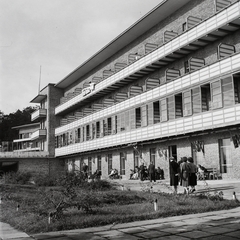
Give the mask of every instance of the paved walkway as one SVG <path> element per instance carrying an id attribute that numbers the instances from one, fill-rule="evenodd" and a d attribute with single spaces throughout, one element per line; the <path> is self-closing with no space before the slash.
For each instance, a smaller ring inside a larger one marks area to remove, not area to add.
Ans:
<path id="1" fill-rule="evenodd" d="M 3 240 L 91 240 L 122 239 L 126 240 L 149 239 L 162 240 L 175 239 L 179 240 L 196 239 L 215 239 L 222 240 L 240 239 L 240 207 L 234 209 L 211 212 L 164 218 L 122 224 L 110 225 L 100 227 L 54 232 L 35 234 L 30 236 L 25 233 L 15 230 L 9 225 L 4 223 L 0 223 L 0 239 Z M 211 182 L 209 187 L 213 188 L 223 189 L 224 195 L 229 192 L 228 198 L 232 199 L 232 194 L 233 190 L 236 191 L 238 199 L 240 192 L 240 186 L 239 181 L 220 181 L 216 183 Z M 119 182 L 125 188 L 131 188 L 132 182 L 127 180 Z M 199 184 L 198 191 L 205 188 L 203 184 Z M 143 188 L 142 183 L 134 183 L 136 189 L 138 185 Z M 154 184 L 153 189 L 157 190 L 159 184 Z M 150 186 L 148 182 L 144 184 Z M 171 190 L 165 186 L 167 190 L 171 191 Z M 131 190 L 135 190 L 133 186 Z M 165 189 L 162 186 L 161 189 Z"/>

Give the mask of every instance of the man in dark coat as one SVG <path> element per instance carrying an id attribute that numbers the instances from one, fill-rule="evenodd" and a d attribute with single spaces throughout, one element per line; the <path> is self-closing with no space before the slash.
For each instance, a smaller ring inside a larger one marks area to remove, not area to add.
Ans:
<path id="1" fill-rule="evenodd" d="M 174 193 L 177 194 L 177 190 L 179 179 L 179 165 L 176 161 L 174 157 L 170 157 L 169 161 L 171 162 L 169 163 L 170 169 L 170 186 L 173 186 L 174 190 Z"/>
<path id="2" fill-rule="evenodd" d="M 87 173 L 88 169 L 88 164 L 87 166 L 84 162 L 83 165 L 83 172 L 85 181 L 87 178 L 88 180 L 88 171 Z"/>
<path id="3" fill-rule="evenodd" d="M 144 180 L 144 176 L 145 168 L 144 170 L 145 166 L 144 168 L 144 163 L 142 163 L 139 168 L 140 180 L 143 181 Z"/>
<path id="4" fill-rule="evenodd" d="M 155 164 L 154 166 L 153 162 L 151 162 L 148 168 L 149 178 L 150 176 L 150 182 L 152 182 L 152 181 L 156 182 L 155 173 Z"/>

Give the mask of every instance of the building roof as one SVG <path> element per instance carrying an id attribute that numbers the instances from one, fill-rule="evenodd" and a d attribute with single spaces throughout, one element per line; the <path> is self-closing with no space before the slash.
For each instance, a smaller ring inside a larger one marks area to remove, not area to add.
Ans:
<path id="1" fill-rule="evenodd" d="M 96 67 L 101 63 L 116 53 L 125 46 L 139 37 L 145 32 L 147 31 L 163 20 L 170 15 L 190 1 L 191 0 L 183 0 L 179 1 L 173 0 L 163 0 L 154 8 L 123 32 L 104 47 L 91 57 L 70 73 L 63 79 L 54 86 L 61 88 L 65 88 L 69 86 L 77 80 L 82 77 L 92 69 Z"/>

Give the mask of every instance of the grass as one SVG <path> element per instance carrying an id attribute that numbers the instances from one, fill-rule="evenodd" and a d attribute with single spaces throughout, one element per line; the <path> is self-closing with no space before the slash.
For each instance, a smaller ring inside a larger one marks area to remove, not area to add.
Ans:
<path id="1" fill-rule="evenodd" d="M 234 208 L 240 206 L 238 202 L 231 200 L 225 200 L 214 196 L 211 198 L 201 195 L 197 196 L 191 195 L 177 195 L 161 193 L 157 193 L 128 191 L 122 191 L 114 189 L 101 190 L 93 189 L 95 190 L 77 188 L 76 192 L 81 197 L 86 196 L 92 208 L 88 213 L 82 209 L 74 207 L 70 207 L 65 210 L 61 218 L 53 220 L 50 225 L 48 222 L 49 214 L 54 207 L 46 199 L 44 193 L 50 196 L 51 200 L 56 203 L 59 199 L 61 187 L 43 187 L 31 186 L 9 185 L 0 185 L 0 191 L 3 198 L 1 208 L 0 221 L 5 222 L 18 229 L 30 233 L 38 233 L 42 232 L 66 230 L 99 226 L 116 223 L 121 223 L 141 220 L 161 218 L 172 216 L 196 213 Z M 158 211 L 154 211 L 154 206 L 153 202 L 157 199 Z M 16 210 L 19 203 L 20 207 L 18 211 Z M 79 201 L 84 199 L 80 198 Z"/>

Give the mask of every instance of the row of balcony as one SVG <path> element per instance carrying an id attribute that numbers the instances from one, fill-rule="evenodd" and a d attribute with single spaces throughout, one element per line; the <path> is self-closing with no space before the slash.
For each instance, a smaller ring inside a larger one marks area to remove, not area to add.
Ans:
<path id="1" fill-rule="evenodd" d="M 8 152 L 0 152 L 0 159 L 3 158 L 34 158 L 38 157 L 40 158 L 44 158 L 49 156 L 49 152 L 44 151 L 40 151 L 36 150 L 37 151 L 30 150 L 32 151 L 24 151 Z"/>
<path id="2" fill-rule="evenodd" d="M 85 125 L 89 123 L 108 116 L 114 115 L 121 112 L 134 107 L 140 106 L 149 102 L 167 97 L 174 93 L 176 94 L 186 89 L 190 89 L 191 87 L 209 82 L 211 80 L 220 78 L 222 76 L 239 71 L 240 69 L 240 52 L 227 58 L 221 60 L 213 64 L 206 66 L 201 69 L 179 78 L 174 81 L 168 83 L 164 85 L 160 86 L 148 91 L 121 102 L 115 105 L 109 106 L 109 107 L 77 120 L 68 124 L 55 129 L 55 134 L 58 135 L 67 131 L 71 129 L 77 128 L 78 126 Z"/>
<path id="3" fill-rule="evenodd" d="M 56 149 L 54 154 L 58 157 L 65 155 L 71 154 L 75 154 L 80 152 L 84 152 L 106 148 L 121 145 L 129 144 L 137 142 L 141 142 L 146 141 L 152 139 L 157 139 L 166 137 L 179 135 L 209 129 L 214 129 L 216 128 L 230 126 L 234 124 L 238 124 L 240 120 L 240 105 L 236 105 L 231 107 L 208 112 L 204 112 L 200 114 L 193 115 L 186 118 L 177 119 L 162 123 L 158 123 L 153 125 L 142 128 L 135 129 L 131 131 L 125 132 L 120 133 L 116 135 L 112 135 L 90 141 L 79 143 L 74 144 Z"/>
<path id="4" fill-rule="evenodd" d="M 137 85 L 133 85 L 129 87 L 128 92 L 117 92 L 111 99 L 107 98 L 103 99 L 101 102 L 93 103 L 86 107 L 85 107 L 80 111 L 76 111 L 70 115 L 68 115 L 61 119 L 60 126 L 70 123 L 80 118 L 82 118 L 89 114 L 102 110 L 102 109 L 121 102 L 126 100 L 129 98 L 136 96 L 159 86 L 167 83 L 176 79 L 180 77 L 180 70 L 171 68 L 165 71 L 165 81 L 160 83 L 160 79 L 154 78 L 150 78 L 146 79 L 145 84 L 141 86 Z M 185 73 L 193 72 L 205 66 L 205 59 L 201 58 L 191 57 L 185 64 Z M 228 57 L 232 55 L 236 52 L 235 46 L 229 44 L 221 43 L 218 47 L 218 59 L 222 59 Z"/>
<path id="5" fill-rule="evenodd" d="M 67 111 L 69 111 L 77 105 L 83 105 L 90 101 L 94 98 L 103 96 L 110 92 L 115 90 L 129 83 L 166 65 L 206 45 L 235 31 L 240 28 L 240 2 L 238 1 L 211 17 L 201 22 L 196 22 L 196 25 L 179 35 L 175 35 L 163 45 L 148 53 L 121 70 L 114 73 L 104 80 L 95 85 L 95 89 L 87 94 L 81 93 L 71 98 L 66 102 L 56 107 L 55 114 L 62 114 Z"/>

